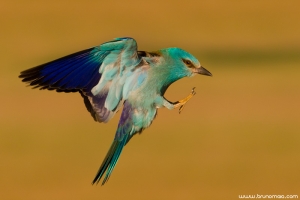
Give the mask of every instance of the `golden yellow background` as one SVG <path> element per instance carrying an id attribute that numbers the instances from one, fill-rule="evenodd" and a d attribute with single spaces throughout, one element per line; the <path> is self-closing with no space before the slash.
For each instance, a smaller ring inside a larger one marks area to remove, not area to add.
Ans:
<path id="1" fill-rule="evenodd" d="M 179 1 L 85 1 L 81 0 L 65 1 L 13 1 L 5 0 L 0 2 L 0 52 L 1 56 L 0 79 L 0 199 L 31 199 L 29 200 L 66 199 L 173 199 L 237 199 L 240 194 L 300 194 L 300 1 L 278 1 L 274 0 L 248 1 L 235 0 L 231 1 L 212 0 L 196 1 L 189 0 Z M 157 117 L 151 127 L 132 139 L 125 149 L 109 181 L 104 187 L 90 185 L 113 139 L 118 120 L 119 114 L 108 124 L 95 123 L 87 111 L 79 94 L 60 94 L 48 91 L 31 90 L 17 77 L 20 71 L 86 48 L 123 36 L 130 36 L 136 39 L 140 50 L 154 50 L 175 46 L 185 49 L 195 55 L 205 67 L 213 73 L 213 78 L 201 76 L 180 80 L 171 86 L 166 95 L 169 100 L 175 101 L 186 96 L 195 85 L 197 94 L 186 106 L 180 116 L 177 110 L 160 109 Z"/>

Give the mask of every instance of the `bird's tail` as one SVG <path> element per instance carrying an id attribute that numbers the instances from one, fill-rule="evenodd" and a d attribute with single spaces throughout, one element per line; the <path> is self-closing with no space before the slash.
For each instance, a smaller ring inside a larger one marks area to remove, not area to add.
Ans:
<path id="1" fill-rule="evenodd" d="M 120 140 L 115 139 L 112 144 L 108 152 L 99 169 L 92 183 L 93 184 L 98 183 L 104 174 L 106 172 L 105 176 L 103 180 L 102 185 L 104 185 L 108 180 L 119 158 L 124 146 L 125 146 L 128 136 L 126 133 L 125 137 L 124 137 Z"/>

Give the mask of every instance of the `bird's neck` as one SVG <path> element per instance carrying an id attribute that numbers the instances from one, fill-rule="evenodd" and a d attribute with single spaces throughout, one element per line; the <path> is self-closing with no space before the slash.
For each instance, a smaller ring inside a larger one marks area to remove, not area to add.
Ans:
<path id="1" fill-rule="evenodd" d="M 158 67 L 153 70 L 152 82 L 156 85 L 157 92 L 159 92 L 163 96 L 169 86 L 176 81 L 186 76 L 185 74 L 175 68 L 171 66 L 166 66 L 162 67 Z"/>

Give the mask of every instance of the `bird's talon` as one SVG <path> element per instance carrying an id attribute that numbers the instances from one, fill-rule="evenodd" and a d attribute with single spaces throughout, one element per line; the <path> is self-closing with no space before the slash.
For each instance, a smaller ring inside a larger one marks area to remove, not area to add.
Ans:
<path id="1" fill-rule="evenodd" d="M 195 90 L 195 86 L 194 88 L 193 86 L 191 94 L 194 95 L 196 94 Z"/>
<path id="2" fill-rule="evenodd" d="M 184 104 L 180 106 L 179 111 L 179 115 L 181 113 L 183 109 L 185 104 Z"/>
<path id="3" fill-rule="evenodd" d="M 181 113 L 186 103 L 196 94 L 195 90 L 195 86 L 193 89 L 192 87 L 192 92 L 185 98 L 181 100 L 180 100 L 175 104 L 175 108 L 178 107 L 179 107 L 179 114 Z"/>

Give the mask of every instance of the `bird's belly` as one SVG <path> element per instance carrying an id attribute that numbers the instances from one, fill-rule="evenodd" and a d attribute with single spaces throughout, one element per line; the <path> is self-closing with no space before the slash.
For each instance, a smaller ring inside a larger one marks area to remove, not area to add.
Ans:
<path id="1" fill-rule="evenodd" d="M 139 131 L 142 129 L 146 128 L 151 125 L 151 123 L 155 117 L 156 113 L 157 107 L 155 103 L 156 95 L 149 93 L 145 94 L 143 93 L 135 92 L 129 96 L 128 101 L 131 103 L 132 107 L 132 113 L 133 111 L 132 119 L 136 130 Z"/>
<path id="2" fill-rule="evenodd" d="M 133 123 L 135 127 L 136 130 L 139 131 L 150 126 L 152 122 L 156 115 L 156 108 L 152 107 L 139 107 L 134 109 L 133 119 Z"/>

